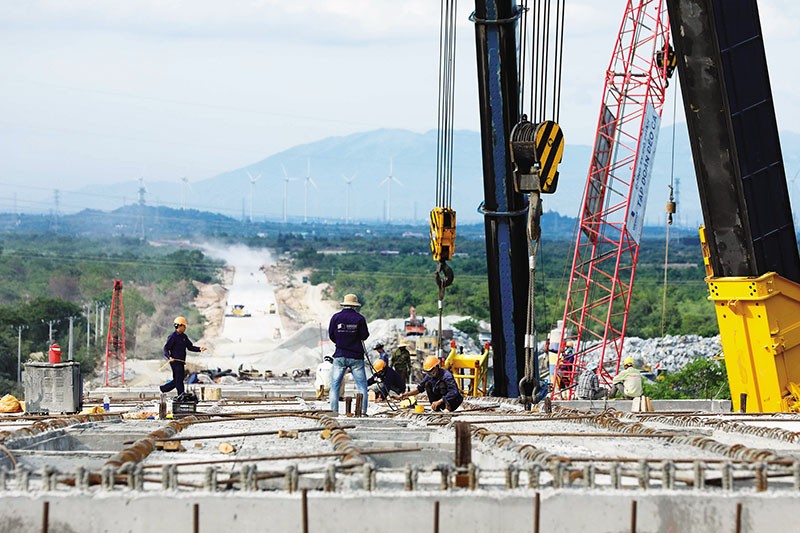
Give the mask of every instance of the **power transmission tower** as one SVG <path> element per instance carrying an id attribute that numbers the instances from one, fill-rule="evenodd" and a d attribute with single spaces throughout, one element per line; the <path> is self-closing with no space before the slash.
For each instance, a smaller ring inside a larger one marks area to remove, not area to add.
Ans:
<path id="1" fill-rule="evenodd" d="M 116 385 L 118 379 L 120 385 L 125 386 L 125 356 L 126 352 L 123 297 L 123 285 L 121 280 L 114 280 L 111 309 L 109 315 L 109 322 L 106 349 L 105 366 L 105 387 Z"/>
<path id="2" fill-rule="evenodd" d="M 138 232 L 140 241 L 145 239 L 144 217 L 145 201 L 145 194 L 147 190 L 144 184 L 144 179 L 139 177 L 139 186 L 137 190 L 138 196 L 138 212 L 135 232 Z"/>
<path id="3" fill-rule="evenodd" d="M 351 185 L 355 178 L 355 175 L 350 177 L 342 175 L 347 186 L 346 193 L 346 223 L 349 224 L 350 222 L 350 201 Z"/>

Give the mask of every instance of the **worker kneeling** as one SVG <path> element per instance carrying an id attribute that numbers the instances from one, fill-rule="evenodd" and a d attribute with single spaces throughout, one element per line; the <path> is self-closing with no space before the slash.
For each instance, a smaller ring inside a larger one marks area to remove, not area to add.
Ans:
<path id="1" fill-rule="evenodd" d="M 382 401 L 389 397 L 389 393 L 398 394 L 403 394 L 405 391 L 405 384 L 401 376 L 395 370 L 388 366 L 384 360 L 378 359 L 373 365 L 373 375 L 366 381 L 370 391 L 374 392 L 376 401 Z"/>
<path id="2" fill-rule="evenodd" d="M 439 411 L 445 408 L 449 411 L 454 411 L 461 405 L 463 398 L 451 372 L 440 367 L 440 360 L 435 356 L 428 356 L 424 361 L 423 366 L 423 370 L 425 374 L 421 382 L 417 385 L 416 389 L 405 393 L 399 397 L 402 399 L 425 391 L 431 404 L 432 410 Z"/>
<path id="3" fill-rule="evenodd" d="M 643 392 L 642 377 L 640 371 L 634 367 L 634 363 L 633 358 L 629 357 L 623 360 L 624 370 L 618 373 L 612 380 L 612 388 L 608 398 L 615 398 L 618 392 L 623 398 L 630 399 L 642 396 Z"/>

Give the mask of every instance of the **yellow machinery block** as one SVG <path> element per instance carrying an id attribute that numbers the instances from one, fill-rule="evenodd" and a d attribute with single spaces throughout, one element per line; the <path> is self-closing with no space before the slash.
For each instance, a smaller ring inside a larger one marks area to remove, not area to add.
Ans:
<path id="1" fill-rule="evenodd" d="M 800 285 L 773 273 L 768 273 L 756 278 L 742 277 L 706 278 L 710 300 L 714 301 L 734 410 L 740 410 L 742 393 L 747 394 L 746 407 L 747 412 L 779 412 L 785 410 L 783 397 L 789 394 L 791 384 L 800 382 Z"/>
<path id="2" fill-rule="evenodd" d="M 452 349 L 445 361 L 444 368 L 451 371 L 462 393 L 467 396 L 487 396 L 488 360 L 489 351 L 485 350 L 482 354 L 476 355 L 469 355 L 461 353 L 456 353 L 456 349 Z"/>
<path id="3" fill-rule="evenodd" d="M 455 248 L 456 224 L 456 215 L 455 211 L 449 208 L 441 207 L 435 207 L 430 214 L 430 245 L 434 261 L 447 261 L 452 258 Z"/>

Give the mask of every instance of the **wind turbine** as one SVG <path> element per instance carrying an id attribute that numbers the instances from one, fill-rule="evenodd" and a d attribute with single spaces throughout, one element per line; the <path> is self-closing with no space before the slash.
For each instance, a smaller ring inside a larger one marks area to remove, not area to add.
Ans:
<path id="1" fill-rule="evenodd" d="M 253 176 L 248 170 L 247 174 L 249 178 L 250 182 L 250 197 L 249 214 L 249 218 L 251 224 L 253 221 L 253 210 L 254 190 L 255 184 L 261 177 L 260 173 L 255 176 Z"/>
<path id="2" fill-rule="evenodd" d="M 386 213 L 386 222 L 388 225 L 391 221 L 391 185 L 393 181 L 397 183 L 402 186 L 402 182 L 393 176 L 393 160 L 394 159 L 390 158 L 390 171 L 388 176 L 381 181 L 380 185 L 383 186 L 385 183 L 387 188 Z"/>
<path id="3" fill-rule="evenodd" d="M 287 222 L 288 193 L 288 188 L 289 182 L 296 179 L 288 176 L 285 166 L 281 164 L 284 176 L 284 184 L 283 207 L 283 223 L 286 224 Z"/>
<path id="4" fill-rule="evenodd" d="M 308 194 L 309 184 L 316 188 L 318 187 L 310 175 L 310 159 L 308 159 L 307 166 L 307 173 L 304 182 L 305 203 L 304 206 L 304 223 L 307 222 L 308 202 Z"/>
<path id="5" fill-rule="evenodd" d="M 343 178 L 347 186 L 346 193 L 346 223 L 349 224 L 350 220 L 350 193 L 351 185 L 355 178 L 355 175 L 350 177 L 343 175 Z"/>

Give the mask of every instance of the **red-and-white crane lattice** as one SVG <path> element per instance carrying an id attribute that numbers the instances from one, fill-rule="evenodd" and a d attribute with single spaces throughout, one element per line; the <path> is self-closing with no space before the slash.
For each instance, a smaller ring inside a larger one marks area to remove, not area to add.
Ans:
<path id="1" fill-rule="evenodd" d="M 669 25 L 665 0 L 628 0 L 625 12 L 606 77 L 594 148 L 582 203 L 563 320 L 564 325 L 557 346 L 559 355 L 552 395 L 572 398 L 577 378 L 588 360 L 599 359 L 598 376 L 607 385 L 619 369 L 643 224 L 648 189 L 667 81 L 667 58 L 671 53 L 669 46 Z M 563 352 L 568 341 L 573 341 L 574 356 Z"/>
<path id="2" fill-rule="evenodd" d="M 105 386 L 125 385 L 125 361 L 126 353 L 123 295 L 123 287 L 121 279 L 114 282 L 107 337 L 105 361 Z"/>

